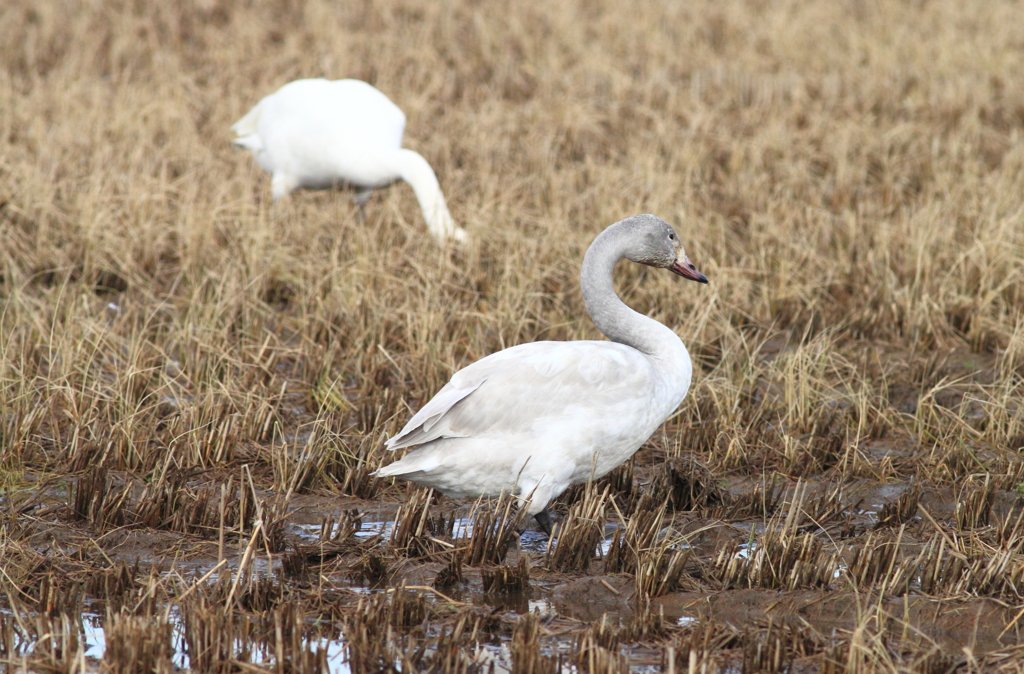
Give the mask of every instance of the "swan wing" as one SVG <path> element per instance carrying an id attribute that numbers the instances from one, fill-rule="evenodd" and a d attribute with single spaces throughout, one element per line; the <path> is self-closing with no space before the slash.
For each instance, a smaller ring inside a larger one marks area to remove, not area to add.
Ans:
<path id="1" fill-rule="evenodd" d="M 233 144 L 251 150 L 259 164 L 281 184 L 274 192 L 276 198 L 296 187 L 320 189 L 344 182 L 368 188 L 380 187 L 400 177 L 394 161 L 400 148 L 406 120 L 404 113 L 381 92 L 365 82 L 354 80 L 301 79 L 290 82 L 264 98 L 248 113 L 231 127 L 237 136 Z"/>
<path id="2" fill-rule="evenodd" d="M 271 116 L 264 120 L 273 128 L 273 132 L 292 143 L 302 140 L 310 143 L 318 152 L 339 144 L 349 151 L 365 148 L 399 149 L 407 120 L 404 113 L 384 94 L 367 83 L 352 79 L 332 81 L 321 79 L 308 79 L 290 82 L 272 95 L 272 101 L 267 104 L 267 113 Z M 269 132 L 270 128 L 263 128 L 264 133 Z"/>
<path id="3" fill-rule="evenodd" d="M 386 447 L 391 450 L 422 444 L 442 436 L 437 433 L 433 432 L 439 421 L 458 403 L 470 395 L 484 383 L 482 379 L 473 385 L 463 388 L 458 388 L 449 382 L 423 407 L 413 416 L 400 433 L 387 441 Z M 450 428 L 447 437 L 451 437 Z"/>
<path id="4" fill-rule="evenodd" d="M 524 432 L 543 420 L 551 418 L 573 418 L 599 422 L 603 414 L 610 412 L 622 401 L 650 395 L 654 377 L 649 360 L 633 348 L 611 342 L 573 341 L 569 342 L 534 342 L 513 347 L 491 355 L 459 371 L 385 446 L 392 450 L 427 443 L 440 438 L 455 438 Z"/>

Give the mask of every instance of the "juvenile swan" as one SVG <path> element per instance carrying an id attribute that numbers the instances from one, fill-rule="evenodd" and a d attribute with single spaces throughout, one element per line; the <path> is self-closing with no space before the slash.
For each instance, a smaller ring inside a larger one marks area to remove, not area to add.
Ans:
<path id="1" fill-rule="evenodd" d="M 323 189 L 346 183 L 366 190 L 360 196 L 364 202 L 370 191 L 401 179 L 412 186 L 431 234 L 440 239 L 465 240 L 466 232 L 454 224 L 434 172 L 426 160 L 416 152 L 401 147 L 406 118 L 400 109 L 382 93 L 369 84 L 358 80 L 301 79 L 291 82 L 264 98 L 231 128 L 237 136 L 233 144 L 250 150 L 261 167 L 272 175 L 272 198 L 277 200 L 297 188 Z"/>
<path id="2" fill-rule="evenodd" d="M 528 342 L 490 355 L 461 370 L 385 446 L 391 450 L 419 445 L 418 449 L 375 473 L 379 477 L 397 476 L 457 497 L 497 496 L 504 490 L 530 500 L 527 511 L 549 535 L 552 526 L 546 505 L 570 486 L 605 475 L 631 457 L 683 400 L 691 382 L 692 366 L 686 347 L 670 328 L 625 306 L 613 288 L 612 270 L 620 258 L 667 270 L 703 284 L 708 281 L 689 260 L 673 227 L 653 215 L 637 215 L 613 224 L 596 237 L 584 257 L 580 279 L 585 307 L 598 329 L 611 341 Z"/>

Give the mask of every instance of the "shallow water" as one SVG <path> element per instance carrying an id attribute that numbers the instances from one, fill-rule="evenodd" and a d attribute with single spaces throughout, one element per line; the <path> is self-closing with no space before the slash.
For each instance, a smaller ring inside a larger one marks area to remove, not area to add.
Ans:
<path id="1" fill-rule="evenodd" d="M 394 520 L 370 521 L 363 520 L 360 529 L 354 534 L 358 539 L 365 540 L 380 535 L 382 544 L 390 538 L 395 525 Z M 534 553 L 545 554 L 549 546 L 549 537 L 543 531 L 528 529 L 520 533 L 520 550 Z M 287 529 L 288 533 L 305 543 L 319 541 L 321 524 L 290 524 Z M 471 518 L 457 518 L 453 524 L 453 538 L 470 538 L 473 534 L 473 523 Z M 599 545 L 599 553 L 601 557 L 606 555 L 610 547 L 612 537 L 619 526 L 616 524 L 610 523 L 605 525 L 604 536 Z M 551 544 L 558 542 L 555 537 Z"/>

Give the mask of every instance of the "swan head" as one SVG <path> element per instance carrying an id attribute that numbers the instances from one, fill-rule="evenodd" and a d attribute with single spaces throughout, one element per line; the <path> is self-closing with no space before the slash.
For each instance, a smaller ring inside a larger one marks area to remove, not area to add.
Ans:
<path id="1" fill-rule="evenodd" d="M 625 257 L 640 264 L 667 269 L 680 276 L 701 283 L 708 283 L 707 278 L 697 270 L 686 254 L 678 235 L 670 225 L 654 215 L 645 214 L 631 217 L 624 221 L 633 230 L 631 239 L 633 243 L 625 253 Z"/>

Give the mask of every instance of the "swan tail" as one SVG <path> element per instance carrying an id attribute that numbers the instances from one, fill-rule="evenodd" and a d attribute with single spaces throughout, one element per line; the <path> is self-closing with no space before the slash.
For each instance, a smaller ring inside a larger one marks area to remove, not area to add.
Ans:
<path id="1" fill-rule="evenodd" d="M 248 113 L 232 125 L 231 129 L 238 137 L 232 141 L 233 145 L 247 149 L 254 152 L 263 149 L 263 144 L 261 139 L 258 134 L 258 125 L 264 102 L 260 101 L 257 105 L 252 108 Z"/>
<path id="2" fill-rule="evenodd" d="M 410 455 L 402 459 L 380 468 L 370 475 L 377 477 L 401 477 L 415 481 L 415 477 L 422 476 L 433 468 L 437 468 L 437 462 L 431 458 Z"/>
<path id="3" fill-rule="evenodd" d="M 254 152 L 257 152 L 263 149 L 263 144 L 261 138 L 255 134 L 242 137 L 233 140 L 231 145 L 238 147 Z"/>

